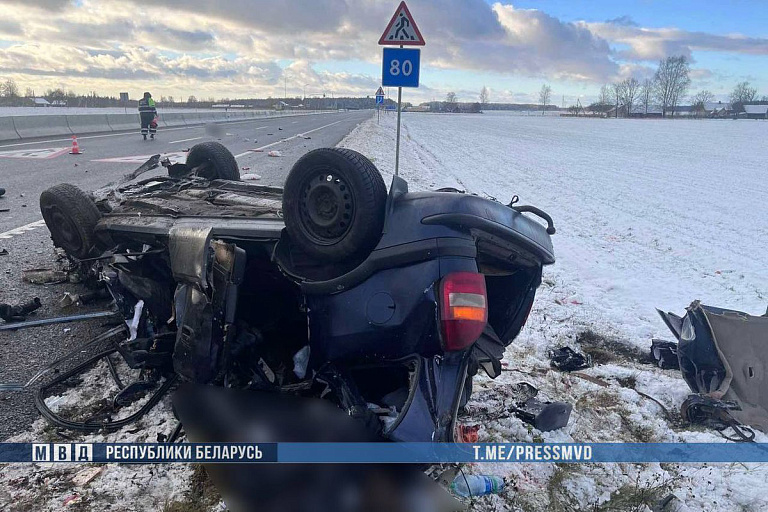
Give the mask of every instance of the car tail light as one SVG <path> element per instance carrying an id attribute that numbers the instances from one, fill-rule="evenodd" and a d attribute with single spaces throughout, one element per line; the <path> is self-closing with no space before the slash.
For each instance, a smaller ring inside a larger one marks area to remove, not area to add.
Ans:
<path id="1" fill-rule="evenodd" d="M 440 283 L 440 316 L 444 350 L 449 351 L 456 351 L 465 349 L 474 343 L 482 333 L 486 325 L 488 316 L 486 287 L 484 275 L 479 273 L 465 272 L 457 272 L 446 275 Z"/>

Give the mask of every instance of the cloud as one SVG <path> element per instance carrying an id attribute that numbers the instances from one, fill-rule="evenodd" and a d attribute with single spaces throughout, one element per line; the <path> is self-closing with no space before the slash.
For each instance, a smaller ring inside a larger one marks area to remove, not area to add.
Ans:
<path id="1" fill-rule="evenodd" d="M 749 37 L 741 35 L 720 35 L 701 32 L 688 31 L 677 28 L 647 28 L 610 22 L 604 23 L 584 23 L 580 24 L 597 36 L 612 42 L 626 45 L 630 48 L 617 53 L 617 57 L 626 60 L 658 60 L 673 55 L 684 55 L 692 59 L 694 51 L 712 51 L 741 54 L 760 55 L 768 55 L 768 38 Z"/>
<path id="2" fill-rule="evenodd" d="M 605 23 L 613 24 L 623 26 L 630 26 L 635 27 L 640 26 L 628 15 L 624 15 L 606 21 Z"/>
<path id="3" fill-rule="evenodd" d="M 10 20 L 0 20 L 0 36 L 6 36 L 15 37 L 23 35 L 23 30 L 21 24 L 18 22 Z"/>
<path id="4" fill-rule="evenodd" d="M 394 3 L 377 0 L 322 0 L 281 2 L 273 0 L 229 0 L 221 3 L 208 0 L 37 0 L 34 5 L 22 0 L 11 0 L 0 24 L 0 67 L 4 74 L 13 75 L 23 86 L 46 87 L 52 84 L 76 90 L 103 87 L 113 91 L 135 85 L 140 89 L 150 80 L 154 86 L 175 95 L 282 96 L 286 78 L 291 95 L 306 89 L 343 91 L 347 94 L 369 94 L 379 81 L 378 70 L 369 74 L 321 71 L 325 65 L 338 71 L 340 63 L 351 62 L 355 69 L 378 69 L 381 56 L 378 37 L 392 14 Z M 698 50 L 760 55 L 768 54 L 768 40 L 734 35 L 718 35 L 667 28 L 641 28 L 628 14 L 603 22 L 566 22 L 537 9 L 520 9 L 502 1 L 490 5 L 486 0 L 409 0 L 409 6 L 429 44 L 422 50 L 422 88 L 408 93 L 422 97 L 443 96 L 446 87 L 468 93 L 466 84 L 431 84 L 429 69 L 453 70 L 490 75 L 525 77 L 570 83 L 572 87 L 584 87 L 632 76 L 644 77 L 653 72 L 653 62 L 668 55 L 683 54 L 693 58 Z M 695 78 L 708 79 L 704 69 Z M 500 88 L 499 96 L 513 98 Z"/>
<path id="5" fill-rule="evenodd" d="M 216 20 L 230 21 L 273 34 L 296 35 L 299 31 L 328 33 L 337 30 L 350 7 L 344 0 L 330 0 L 292 1 L 284 2 L 272 0 L 228 0 L 224 2 L 205 0 L 134 0 L 135 5 L 144 6 L 150 9 L 165 8 L 177 11 L 193 13 Z M 151 18 L 157 23 L 157 18 Z"/>

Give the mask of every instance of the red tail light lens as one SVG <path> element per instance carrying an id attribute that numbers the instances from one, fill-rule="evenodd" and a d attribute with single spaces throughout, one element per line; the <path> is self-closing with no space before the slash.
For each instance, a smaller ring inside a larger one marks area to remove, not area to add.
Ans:
<path id="1" fill-rule="evenodd" d="M 457 272 L 446 275 L 440 283 L 440 318 L 444 349 L 448 351 L 456 351 L 463 350 L 470 346 L 479 338 L 485 327 L 488 318 L 487 295 L 484 274 L 468 272 Z"/>

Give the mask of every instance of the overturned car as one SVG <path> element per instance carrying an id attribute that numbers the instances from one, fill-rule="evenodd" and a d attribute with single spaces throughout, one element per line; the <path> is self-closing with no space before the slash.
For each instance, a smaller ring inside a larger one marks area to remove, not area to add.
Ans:
<path id="1" fill-rule="evenodd" d="M 39 204 L 53 240 L 77 264 L 85 267 L 108 289 L 126 325 L 115 348 L 132 368 L 149 370 L 167 389 L 178 379 L 211 390 L 211 386 L 263 393 L 326 399 L 357 419 L 373 437 L 399 441 L 453 441 L 457 411 L 470 398 L 473 377 L 481 367 L 492 377 L 500 375 L 504 348 L 514 340 L 525 323 L 541 280 L 542 267 L 555 261 L 550 235 L 556 232 L 551 218 L 536 207 L 504 204 L 451 189 L 410 193 L 406 181 L 395 176 L 388 193 L 380 173 L 366 157 L 349 149 L 316 149 L 294 164 L 283 189 L 240 182 L 236 160 L 223 145 L 210 141 L 191 148 L 185 165 L 163 162 L 168 174 L 141 177 L 161 164 L 156 156 L 120 182 L 89 194 L 69 184 L 56 185 L 42 193 Z M 85 427 L 96 429 L 118 426 L 114 423 L 91 421 Z M 544 219 L 544 226 L 526 213 Z"/>

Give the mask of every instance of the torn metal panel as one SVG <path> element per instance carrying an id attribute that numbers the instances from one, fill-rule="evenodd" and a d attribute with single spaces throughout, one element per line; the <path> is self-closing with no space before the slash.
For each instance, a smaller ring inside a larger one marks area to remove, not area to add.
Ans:
<path id="1" fill-rule="evenodd" d="M 200 290 L 206 290 L 208 286 L 207 277 L 207 269 L 211 255 L 210 250 L 211 227 L 183 227 L 175 226 L 170 229 L 169 238 L 169 253 L 173 277 L 178 281 L 194 285 Z"/>
<path id="2" fill-rule="evenodd" d="M 713 341 L 721 355 L 726 372 L 728 385 L 726 389 L 721 388 L 724 400 L 737 400 L 742 410 L 731 413 L 740 421 L 768 432 L 768 376 L 766 372 L 768 365 L 768 317 L 757 317 L 734 311 L 713 312 L 704 310 L 713 335 Z"/>

